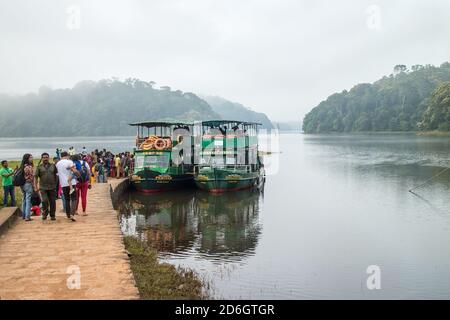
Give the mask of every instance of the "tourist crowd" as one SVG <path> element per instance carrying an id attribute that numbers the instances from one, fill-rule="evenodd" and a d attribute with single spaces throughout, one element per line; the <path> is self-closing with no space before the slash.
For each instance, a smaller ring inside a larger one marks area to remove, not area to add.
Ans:
<path id="1" fill-rule="evenodd" d="M 87 215 L 87 197 L 93 183 L 106 183 L 109 178 L 124 178 L 133 173 L 134 167 L 133 153 L 123 152 L 115 155 L 106 149 L 87 152 L 85 146 L 78 154 L 74 147 L 70 147 L 66 152 L 57 147 L 54 158 L 50 159 L 49 153 L 43 153 L 36 167 L 31 154 L 25 154 L 22 159 L 21 165 L 13 170 L 5 159 L 1 163 L 0 174 L 4 191 L 3 205 L 7 207 L 9 198 L 11 206 L 16 206 L 15 191 L 15 186 L 20 187 L 23 195 L 22 204 L 22 218 L 27 221 L 32 221 L 31 214 L 40 215 L 44 221 L 50 216 L 50 220 L 56 220 L 56 199 L 61 199 L 64 212 L 71 221 L 76 221 L 74 216 L 78 214 L 78 208 L 81 203 L 82 215 Z"/>

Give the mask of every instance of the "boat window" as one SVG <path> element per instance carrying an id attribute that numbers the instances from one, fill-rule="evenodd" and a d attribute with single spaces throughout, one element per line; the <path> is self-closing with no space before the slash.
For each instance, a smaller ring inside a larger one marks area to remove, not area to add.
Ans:
<path id="1" fill-rule="evenodd" d="M 220 167 L 224 166 L 224 161 L 223 157 L 211 157 L 211 164 L 215 167 Z"/>
<path id="2" fill-rule="evenodd" d="M 145 158 L 144 166 L 146 167 L 153 168 L 165 168 L 169 166 L 169 156 L 168 154 L 165 154 L 161 155 L 146 155 Z"/>
<path id="3" fill-rule="evenodd" d="M 235 165 L 236 163 L 236 159 L 233 157 L 227 157 L 226 160 L 226 164 L 229 165 Z"/>
<path id="4" fill-rule="evenodd" d="M 136 168 L 142 168 L 144 165 L 144 156 L 136 156 Z"/>

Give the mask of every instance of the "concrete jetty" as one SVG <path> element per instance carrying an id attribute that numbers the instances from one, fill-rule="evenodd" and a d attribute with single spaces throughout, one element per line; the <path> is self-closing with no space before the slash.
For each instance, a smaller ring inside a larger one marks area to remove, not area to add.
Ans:
<path id="1" fill-rule="evenodd" d="M 13 222 L 7 213 L 8 228 L 1 233 L 0 240 L 0 299 L 139 299 L 139 294 L 131 271 L 129 259 L 124 247 L 123 238 L 118 221 L 117 212 L 113 209 L 112 199 L 125 188 L 126 180 L 111 179 L 111 182 L 103 184 L 94 184 L 88 195 L 87 217 L 76 216 L 78 222 L 70 222 L 61 211 L 61 200 L 57 205 L 57 221 L 42 221 L 39 217 L 35 217 L 33 222 L 25 222 L 19 217 Z"/>

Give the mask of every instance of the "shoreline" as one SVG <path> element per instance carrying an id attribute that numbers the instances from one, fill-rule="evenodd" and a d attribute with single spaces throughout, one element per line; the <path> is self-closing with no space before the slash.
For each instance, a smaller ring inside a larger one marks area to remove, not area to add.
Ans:
<path id="1" fill-rule="evenodd" d="M 391 134 L 414 134 L 417 136 L 429 136 L 446 137 L 450 137 L 450 131 L 440 131 L 434 130 L 436 131 L 361 131 L 339 132 L 321 132 L 307 133 L 303 131 L 302 130 L 301 134 L 306 135 L 340 135 L 344 134 L 349 135 L 360 135 L 364 134 L 368 135 L 372 134 L 374 135 L 378 134 L 382 135 Z"/>
<path id="2" fill-rule="evenodd" d="M 450 131 L 424 131 L 422 132 L 418 132 L 417 134 L 418 136 L 435 137 L 450 137 Z"/>
<path id="3" fill-rule="evenodd" d="M 138 288 L 140 299 L 145 300 L 183 300 L 187 299 L 196 300 L 202 300 L 210 298 L 208 293 L 211 285 L 204 280 L 200 278 L 194 270 L 187 268 L 183 268 L 167 263 L 160 262 L 158 256 L 158 251 L 137 237 L 133 236 L 126 236 L 122 233 L 123 242 L 129 258 L 130 265 L 136 286 Z M 111 188 L 111 201 L 118 215 L 121 213 L 116 209 L 116 205 L 122 196 L 129 191 L 129 181 L 123 180 L 116 184 L 110 184 Z"/>
<path id="4" fill-rule="evenodd" d="M 198 274 L 191 269 L 178 267 L 172 264 L 159 262 L 158 251 L 148 245 L 143 241 L 133 236 L 124 236 L 124 244 L 128 254 L 133 275 L 140 295 L 140 299 L 145 300 L 203 300 L 211 298 L 208 296 L 209 284 L 204 280 L 199 278 Z"/>

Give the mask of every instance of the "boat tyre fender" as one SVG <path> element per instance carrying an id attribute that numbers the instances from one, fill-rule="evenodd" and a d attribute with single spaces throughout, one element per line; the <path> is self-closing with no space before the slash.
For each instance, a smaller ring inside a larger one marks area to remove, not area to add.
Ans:
<path id="1" fill-rule="evenodd" d="M 155 149 L 160 150 L 162 150 L 166 148 L 166 141 L 164 139 L 160 138 L 159 138 L 155 140 L 154 145 Z"/>

